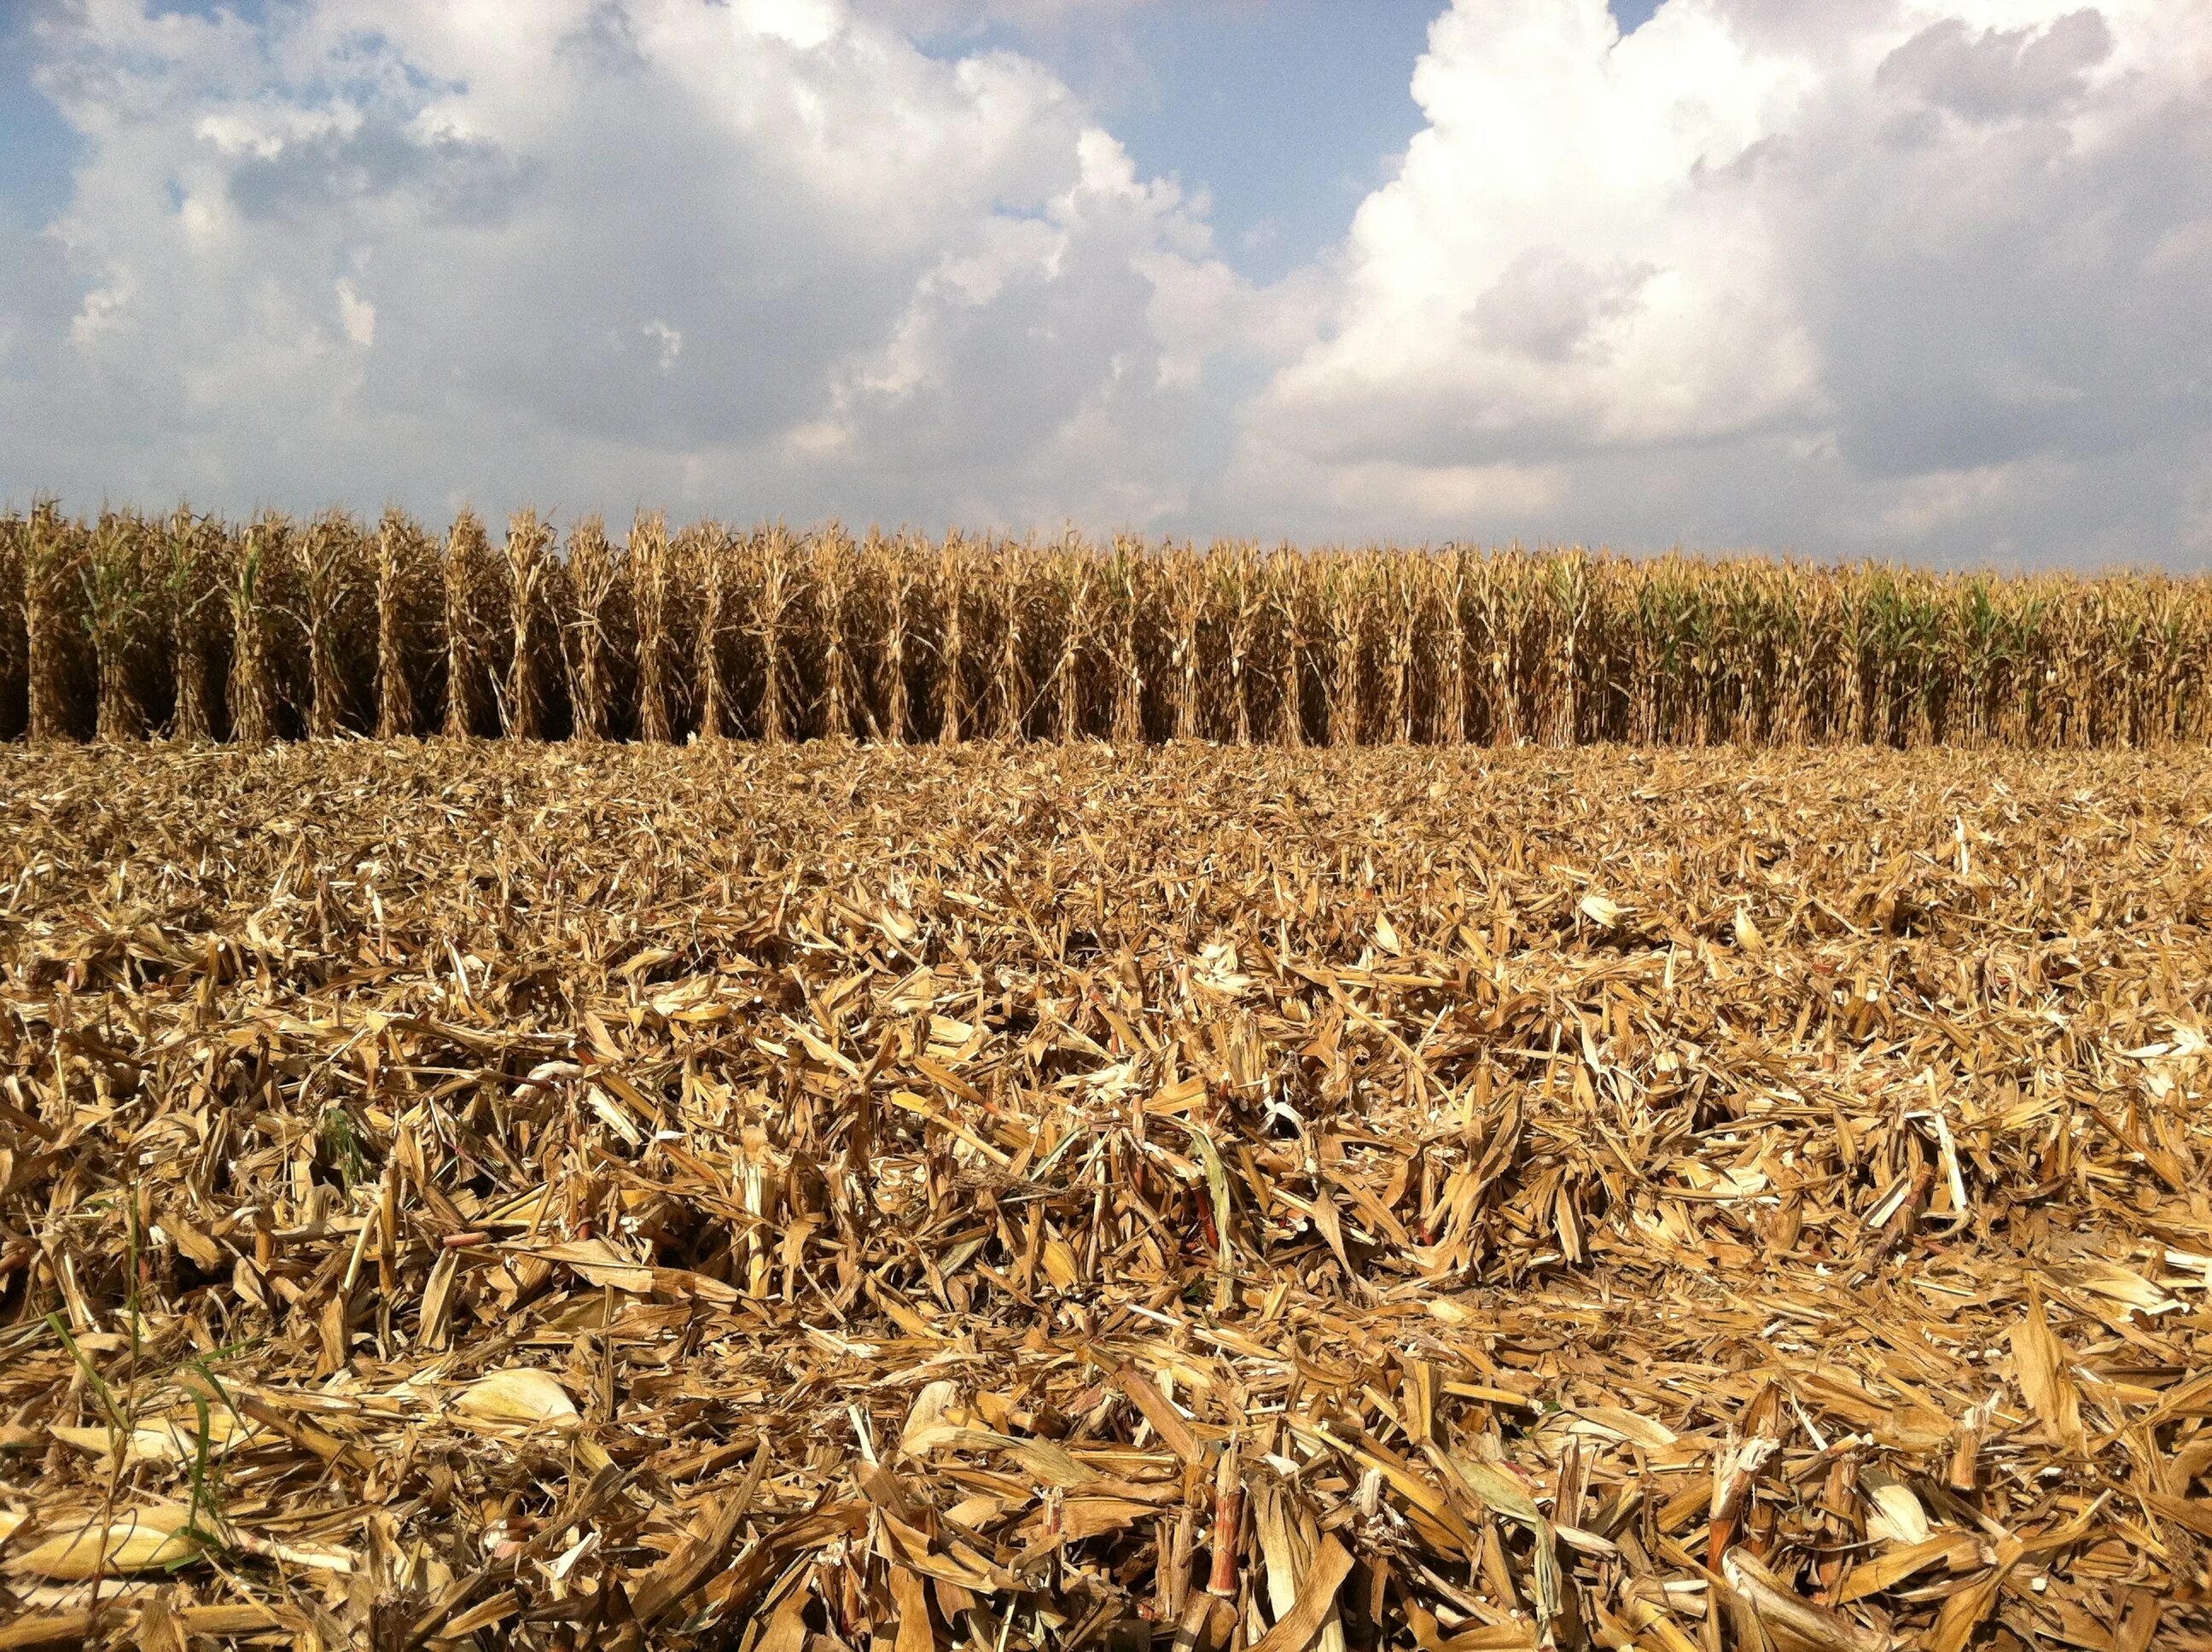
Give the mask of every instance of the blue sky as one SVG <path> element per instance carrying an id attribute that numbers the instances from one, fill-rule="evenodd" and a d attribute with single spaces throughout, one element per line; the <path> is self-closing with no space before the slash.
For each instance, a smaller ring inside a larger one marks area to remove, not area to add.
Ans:
<path id="1" fill-rule="evenodd" d="M 2212 353 L 2199 313 L 2212 270 L 2212 11 L 2156 0 L 1918 0 L 1838 7 L 1747 0 L 20 0 L 0 20 L 0 501 L 32 493 L 290 506 L 538 502 L 997 526 L 1294 537 L 1513 539 L 1890 556 L 1945 563 L 2204 566 L 2212 557 Z"/>
<path id="2" fill-rule="evenodd" d="M 62 208 L 68 199 L 70 166 L 82 147 L 58 110 L 33 84 L 35 51 L 30 38 L 30 11 L 27 9 L 0 15 L 0 200 L 24 218 L 43 224 Z"/>
<path id="3" fill-rule="evenodd" d="M 1423 123 L 1409 92 L 1410 71 L 1442 7 L 1431 0 L 1273 0 L 1273 3 L 1154 4 L 1109 20 L 1006 30 L 1006 36 L 1042 56 L 1097 108 L 1142 167 L 1209 192 L 1224 252 L 1241 269 L 1260 279 L 1274 279 L 1342 238 L 1361 199 L 1388 178 L 1389 167 Z"/>

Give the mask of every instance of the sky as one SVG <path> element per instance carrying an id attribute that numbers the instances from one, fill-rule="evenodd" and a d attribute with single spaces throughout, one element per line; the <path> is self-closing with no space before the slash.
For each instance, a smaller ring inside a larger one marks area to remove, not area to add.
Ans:
<path id="1" fill-rule="evenodd" d="M 320 508 L 629 510 L 650 503 L 684 516 L 1337 542 L 1468 540 L 1892 558 L 1946 566 L 2212 565 L 2212 0 L 11 0 L 0 17 L 0 501 Z"/>

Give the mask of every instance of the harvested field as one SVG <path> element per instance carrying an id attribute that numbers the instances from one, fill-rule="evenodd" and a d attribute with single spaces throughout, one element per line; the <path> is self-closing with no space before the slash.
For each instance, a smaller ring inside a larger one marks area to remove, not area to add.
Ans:
<path id="1" fill-rule="evenodd" d="M 264 750 L 70 748 L 0 751 L 0 1647 L 219 1638 L 311 1648 L 736 1646 L 766 1652 L 1103 1647 L 1815 1649 L 2212 1646 L 2204 1542 L 2212 1536 L 2212 1207 L 2204 1194 L 2212 815 L 2201 753 L 1109 749 L 1096 744 L 927 749 L 319 742 Z"/>

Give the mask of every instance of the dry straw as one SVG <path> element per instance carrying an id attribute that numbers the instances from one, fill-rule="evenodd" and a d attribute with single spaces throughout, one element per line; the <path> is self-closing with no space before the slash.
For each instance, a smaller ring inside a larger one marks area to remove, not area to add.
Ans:
<path id="1" fill-rule="evenodd" d="M 324 741 L 256 750 L 9 749 L 0 768 L 0 1648 L 252 1646 L 1047 1652 L 1753 1652 L 2202 1646 L 2212 1479 L 2207 893 L 2212 831 L 2195 752 L 1450 750 L 1392 738 L 1389 671 L 1443 630 L 1363 558 L 1374 750 L 807 746 Z M 1060 547 L 1021 555 L 1037 629 L 1038 727 L 1105 719 L 1106 653 L 1077 653 L 1078 709 L 1050 610 L 1085 563 Z M 1745 645 L 1721 639 L 1650 714 L 1722 731 L 1741 706 L 1702 689 Z M 847 574 L 855 638 L 884 635 L 882 546 Z M 1206 681 L 1237 645 L 1237 591 L 1205 587 Z M 1618 662 L 1602 563 L 1572 657 Z M 1629 716 L 1636 682 L 1589 677 L 1577 716 Z M 851 708 L 883 693 L 885 653 L 855 647 Z"/>

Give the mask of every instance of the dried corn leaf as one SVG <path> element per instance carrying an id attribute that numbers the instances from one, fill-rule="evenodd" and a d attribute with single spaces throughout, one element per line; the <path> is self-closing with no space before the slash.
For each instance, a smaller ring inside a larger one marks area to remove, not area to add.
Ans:
<path id="1" fill-rule="evenodd" d="M 40 1542 L 6 1560 L 7 1570 L 24 1576 L 60 1581 L 82 1580 L 102 1575 L 126 1574 L 173 1568 L 201 1558 L 201 1542 L 185 1529 L 191 1525 L 190 1509 L 175 1507 L 82 1512 L 72 1520 L 56 1521 Z"/>
<path id="2" fill-rule="evenodd" d="M 2027 1401 L 2063 1448 L 2077 1455 L 2087 1450 L 2086 1437 L 2081 1417 L 2079 1393 L 2070 1374 L 2068 1354 L 2051 1329 L 2040 1293 L 2032 1291 L 2025 1315 L 2010 1333 L 2016 1376 Z"/>
<path id="3" fill-rule="evenodd" d="M 497 1424 L 556 1427 L 575 1424 L 580 1417 L 573 1400 L 556 1378 L 541 1370 L 516 1368 L 492 1373 L 475 1382 L 455 1399 L 456 1410 L 479 1420 Z"/>
<path id="4" fill-rule="evenodd" d="M 108 1489 L 200 1507 L 223 1552 L 154 1629 L 278 1623 L 328 1643 L 682 1645 L 1130 1647 L 1188 1622 L 1319 1649 L 1864 1644 L 1869 1633 L 1954 1649 L 1994 1636 L 2135 1652 L 2198 1632 L 2212 1368 L 2197 1306 L 2212 1241 L 2193 1191 L 2204 1147 L 2203 787 L 2181 755 L 1385 750 L 1303 756 L 1225 749 L 734 747 L 326 744 L 268 752 L 0 750 L 0 1290 L 18 1327 L 0 1371 L 9 1557 L 77 1530 Z M 766 623 L 818 623 L 821 592 L 724 591 L 723 732 L 748 716 Z M 79 1608 L 83 1582 L 9 1572 L 22 1612 L 50 1627 Z M 995 584 L 960 612 L 966 632 L 1006 612 Z"/>

